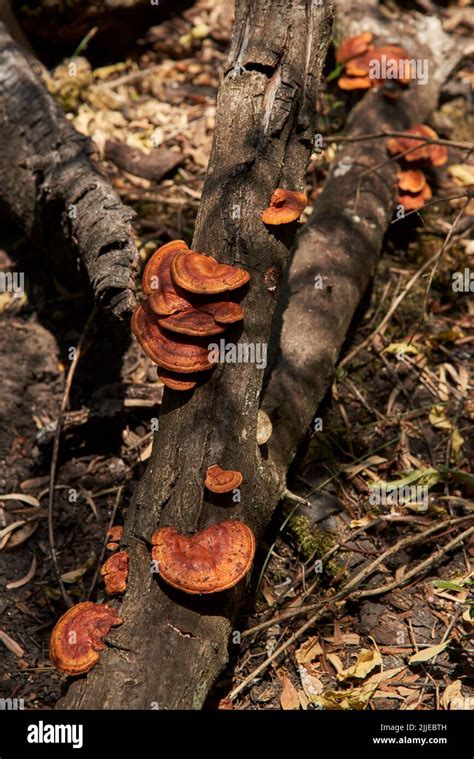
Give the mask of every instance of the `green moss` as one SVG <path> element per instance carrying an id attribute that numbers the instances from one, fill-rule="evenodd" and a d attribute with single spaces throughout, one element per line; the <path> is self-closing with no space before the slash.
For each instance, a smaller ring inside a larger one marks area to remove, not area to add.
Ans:
<path id="1" fill-rule="evenodd" d="M 331 549 L 335 542 L 335 538 L 330 534 L 317 527 L 312 527 L 307 517 L 300 515 L 295 515 L 290 518 L 288 525 L 296 539 L 299 551 L 305 560 L 312 559 L 315 561 L 321 558 Z M 330 561 L 324 566 L 324 571 L 332 575 L 336 574 L 339 568 L 336 562 Z"/>

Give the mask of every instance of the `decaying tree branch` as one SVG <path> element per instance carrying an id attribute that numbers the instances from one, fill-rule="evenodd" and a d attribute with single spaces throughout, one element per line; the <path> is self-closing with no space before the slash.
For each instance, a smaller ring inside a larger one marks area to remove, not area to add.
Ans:
<path id="1" fill-rule="evenodd" d="M 242 586 L 213 597 L 186 597 L 160 582 L 150 571 L 149 538 L 158 525 L 173 525 L 182 531 L 193 531 L 235 516 L 249 524 L 259 540 L 279 499 L 278 484 L 272 480 L 256 443 L 257 412 L 263 372 L 255 362 L 218 366 L 207 383 L 196 390 L 190 400 L 166 391 L 149 467 L 127 516 L 124 541 L 130 552 L 130 583 L 119 613 L 125 621 L 109 639 L 110 647 L 85 680 L 74 682 L 59 707 L 76 708 L 149 708 L 155 703 L 161 708 L 200 708 L 213 681 L 226 663 L 229 634 L 245 590 Z M 243 0 L 237 4 L 234 37 L 219 93 L 214 141 L 192 248 L 215 255 L 219 260 L 241 264 L 253 277 L 243 303 L 246 315 L 242 335 L 237 328 L 227 339 L 265 347 L 270 335 L 274 296 L 266 287 L 265 273 L 283 273 L 288 264 L 291 233 L 270 232 L 259 218 L 276 186 L 301 191 L 314 136 L 316 91 L 330 33 L 331 7 L 304 0 Z M 242 471 L 241 503 L 221 506 L 203 490 L 205 468 L 216 463 Z"/>
<path id="2" fill-rule="evenodd" d="M 158 432 L 149 466 L 127 516 L 124 542 L 131 554 L 130 584 L 120 610 L 124 625 L 108 637 L 109 648 L 86 679 L 74 682 L 59 707 L 76 708 L 200 708 L 212 683 L 227 660 L 228 640 L 244 591 L 242 587 L 211 598 L 190 598 L 170 589 L 149 572 L 149 538 L 159 523 L 191 532 L 230 517 L 246 520 L 260 539 L 284 487 L 287 468 L 330 381 L 346 330 L 374 269 L 395 200 L 395 165 L 389 164 L 358 186 L 359 172 L 382 161 L 385 153 L 384 141 L 349 143 L 339 151 L 335 166 L 310 221 L 298 239 L 288 281 L 289 290 L 281 289 L 281 299 L 273 326 L 274 340 L 282 327 L 281 348 L 263 403 L 273 419 L 274 431 L 268 445 L 269 463 L 260 455 L 256 441 L 256 411 L 262 384 L 261 371 L 253 364 L 232 364 L 217 368 L 209 382 L 197 390 L 189 400 L 165 392 Z M 228 338 L 254 344 L 268 342 L 274 303 L 266 287 L 266 273 L 279 271 L 285 281 L 290 237 L 267 232 L 258 215 L 276 186 L 300 189 L 311 144 L 315 90 L 328 38 L 329 8 L 298 0 L 274 2 L 244 0 L 238 4 L 235 35 L 219 95 L 215 139 L 192 247 L 249 269 L 253 278 L 244 304 L 246 316 L 243 334 Z M 355 110 L 348 126 L 349 136 L 382 128 L 401 130 L 426 117 L 435 104 L 441 82 L 449 69 L 444 55 L 442 73 L 394 104 L 384 101 L 380 95 L 371 91 Z M 445 39 L 440 28 L 423 29 L 423 17 L 399 29 L 375 15 L 361 22 L 357 10 L 344 1 L 341 20 L 344 36 L 380 23 L 388 42 L 403 42 L 409 51 L 436 61 Z M 216 462 L 243 472 L 242 502 L 223 508 L 202 492 L 205 467 Z M 314 276 L 323 277 L 323 290 L 315 288 Z"/>
<path id="3" fill-rule="evenodd" d="M 34 59 L 24 54 L 21 49 L 11 38 L 4 24 L 0 22 L 0 179 L 0 209 L 15 220 L 36 245 L 47 251 L 56 275 L 64 273 L 68 282 L 77 280 L 77 261 L 84 270 L 98 301 L 111 306 L 116 315 L 131 309 L 134 303 L 134 286 L 131 270 L 137 255 L 130 224 L 133 212 L 124 206 L 108 181 L 91 158 L 92 148 L 90 141 L 78 133 L 49 94 L 34 67 Z"/>

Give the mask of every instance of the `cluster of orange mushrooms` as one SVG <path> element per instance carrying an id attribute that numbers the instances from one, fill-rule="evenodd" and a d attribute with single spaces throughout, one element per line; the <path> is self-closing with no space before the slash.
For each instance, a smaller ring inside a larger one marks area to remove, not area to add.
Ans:
<path id="1" fill-rule="evenodd" d="M 372 45 L 373 37 L 372 32 L 365 32 L 359 35 L 345 39 L 338 48 L 336 54 L 336 62 L 344 66 L 344 74 L 338 79 L 338 86 L 344 90 L 355 90 L 377 88 L 381 88 L 383 94 L 390 98 L 397 99 L 400 93 L 399 85 L 408 85 L 411 79 L 411 65 L 407 62 L 408 56 L 406 51 L 403 47 L 390 45 L 382 46 Z M 403 60 L 406 68 L 404 75 L 389 81 L 370 76 L 371 67 L 375 61 L 380 63 L 384 58 L 388 66 Z"/>
<path id="2" fill-rule="evenodd" d="M 440 167 L 446 163 L 448 159 L 447 147 L 424 140 L 416 139 L 416 137 L 423 137 L 429 140 L 438 140 L 438 134 L 427 125 L 419 124 L 406 131 L 407 137 L 394 137 L 387 140 L 387 150 L 391 155 L 398 156 L 402 168 L 397 177 L 399 192 L 397 201 L 407 211 L 419 210 L 432 196 L 432 192 L 428 182 L 427 177 L 423 170 Z"/>
<path id="3" fill-rule="evenodd" d="M 222 294 L 231 292 L 240 288 L 250 280 L 250 275 L 242 269 L 217 262 L 213 257 L 192 251 L 183 240 L 176 240 L 162 246 L 151 256 L 145 268 L 142 281 L 142 290 L 149 297 L 139 304 L 133 314 L 131 326 L 134 334 L 144 351 L 158 367 L 157 374 L 164 385 L 174 390 L 191 390 L 197 385 L 198 373 L 212 369 L 206 338 L 223 333 L 227 326 L 243 319 L 244 313 L 242 307 L 234 301 L 222 299 Z"/>
<path id="4" fill-rule="evenodd" d="M 205 338 L 223 332 L 226 326 L 242 319 L 244 314 L 240 305 L 232 300 L 223 300 L 221 295 L 238 289 L 249 281 L 250 275 L 242 269 L 217 262 L 214 258 L 193 251 L 182 241 L 173 241 L 161 247 L 152 255 L 145 268 L 142 285 L 148 299 L 137 306 L 132 318 L 132 329 L 145 353 L 158 365 L 158 376 L 167 387 L 174 390 L 192 389 L 196 384 L 196 374 L 211 368 Z M 255 536 L 247 525 L 237 520 L 225 520 L 190 536 L 179 534 L 174 527 L 163 527 L 153 532 L 151 553 L 156 571 L 167 584 L 187 594 L 207 594 L 221 592 L 235 586 L 251 569 L 255 552 Z M 104 638 L 112 627 L 123 622 L 112 607 L 85 601 L 70 608 L 55 625 L 50 640 L 50 657 L 54 665 L 64 673 L 74 676 L 86 673 L 98 662 L 101 652 L 105 647 Z M 123 529 L 119 524 L 108 530 L 106 549 L 112 553 L 100 569 L 107 595 L 119 595 L 126 591 L 129 558 L 126 550 L 119 550 Z M 264 224 L 285 224 L 298 220 L 308 201 L 304 194 L 278 188 L 272 195 L 269 207 L 260 214 Z M 223 469 L 216 463 L 206 469 L 204 486 L 221 499 L 241 486 L 243 478 L 239 471 Z"/>

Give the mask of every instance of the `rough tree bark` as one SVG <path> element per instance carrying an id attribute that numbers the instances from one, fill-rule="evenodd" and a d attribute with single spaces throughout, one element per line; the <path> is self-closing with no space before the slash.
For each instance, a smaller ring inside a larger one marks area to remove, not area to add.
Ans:
<path id="1" fill-rule="evenodd" d="M 135 213 L 123 205 L 108 181 L 91 158 L 92 146 L 89 140 L 77 132 L 47 91 L 39 75 L 40 66 L 12 40 L 5 25 L 0 22 L 0 181 L 0 210 L 12 218 L 37 246 L 47 251 L 51 259 L 51 267 L 56 273 L 63 272 L 69 281 L 77 281 L 77 260 L 84 269 L 98 301 L 109 306 L 117 316 L 132 308 L 135 302 L 132 269 L 137 257 L 130 221 Z"/>
<path id="2" fill-rule="evenodd" d="M 215 677 L 227 662 L 227 646 L 235 615 L 244 594 L 243 586 L 211 598 L 190 598 L 173 591 L 150 573 L 149 539 L 159 523 L 192 532 L 231 517 L 247 521 L 259 539 L 279 498 L 279 484 L 272 480 L 256 443 L 257 412 L 263 373 L 256 363 L 220 365 L 206 384 L 194 392 L 191 399 L 165 392 L 150 464 L 127 515 L 124 542 L 130 550 L 130 584 L 119 611 L 125 623 L 109 636 L 109 647 L 98 666 L 84 679 L 73 683 L 59 708 L 149 708 L 155 703 L 161 708 L 200 708 Z M 229 340 L 262 345 L 268 342 L 275 299 L 266 286 L 265 275 L 283 274 L 288 264 L 291 234 L 268 231 L 258 216 L 277 186 L 301 190 L 314 136 L 316 92 L 330 32 L 332 10 L 328 2 L 321 6 L 311 0 L 243 0 L 237 3 L 235 33 L 219 93 L 214 142 L 192 247 L 214 255 L 221 260 L 240 264 L 250 271 L 252 279 L 244 304 L 246 316 L 242 335 L 236 330 Z M 202 491 L 205 468 L 216 462 L 227 468 L 239 469 L 244 475 L 241 503 L 223 507 Z"/>

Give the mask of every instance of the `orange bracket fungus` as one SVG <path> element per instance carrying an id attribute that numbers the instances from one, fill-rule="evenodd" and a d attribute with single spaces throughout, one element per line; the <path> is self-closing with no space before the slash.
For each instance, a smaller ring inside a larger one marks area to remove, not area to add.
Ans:
<path id="1" fill-rule="evenodd" d="M 159 325 L 173 332 L 195 336 L 209 336 L 221 333 L 225 330 L 224 326 L 217 323 L 212 315 L 202 310 L 194 309 L 191 310 L 178 312 L 165 317 L 157 319 Z"/>
<path id="2" fill-rule="evenodd" d="M 344 64 L 350 59 L 363 54 L 368 50 L 373 38 L 373 34 L 370 32 L 364 32 L 364 33 L 345 39 L 338 48 L 336 54 L 336 62 Z"/>
<path id="3" fill-rule="evenodd" d="M 133 314 L 131 324 L 133 332 L 144 351 L 156 364 L 170 371 L 180 373 L 191 373 L 210 369 L 214 365 L 210 361 L 206 345 L 178 335 L 170 336 L 157 322 L 156 317 L 149 307 L 147 301 L 138 305 Z"/>
<path id="4" fill-rule="evenodd" d="M 110 595 L 119 594 L 125 592 L 127 584 L 129 558 L 127 551 L 121 551 L 109 557 L 101 568 L 100 573 L 104 580 L 105 588 L 106 592 Z"/>
<path id="5" fill-rule="evenodd" d="M 398 155 L 408 150 L 412 151 L 402 156 L 403 160 L 408 162 L 419 161 L 425 161 L 436 168 L 445 164 L 448 159 L 448 154 L 446 146 L 440 145 L 430 144 L 424 140 L 417 140 L 416 137 L 424 137 L 430 140 L 437 140 L 438 136 L 436 132 L 428 126 L 423 124 L 420 124 L 406 130 L 407 137 L 395 137 L 387 139 L 387 149 L 391 155 Z"/>
<path id="6" fill-rule="evenodd" d="M 419 194 L 426 184 L 426 177 L 422 171 L 418 170 L 406 170 L 408 171 L 403 171 L 398 174 L 398 186 L 401 190 Z"/>
<path id="7" fill-rule="evenodd" d="M 201 294 L 215 294 L 240 288 L 250 280 L 250 275 L 245 270 L 226 264 L 221 264 L 212 257 L 190 250 L 182 250 L 173 260 L 171 266 L 171 272 L 175 283 L 182 288 L 192 293 Z"/>
<path id="8" fill-rule="evenodd" d="M 173 587 L 190 594 L 206 594 L 220 592 L 235 586 L 249 571 L 255 554 L 255 540 L 252 530 L 246 525 L 238 521 L 225 521 L 219 524 L 215 524 L 191 536 L 179 534 L 174 527 L 159 528 L 152 536 L 152 558 L 157 564 L 158 572 L 163 580 Z"/>
<path id="9" fill-rule="evenodd" d="M 197 383 L 197 379 L 196 375 L 186 374 L 187 375 L 180 374 L 158 367 L 157 370 L 157 376 L 165 386 L 173 390 L 180 391 L 188 391 L 194 388 Z"/>
<path id="10" fill-rule="evenodd" d="M 103 605 L 98 605 L 91 602 L 83 602 L 72 607 L 60 618 L 53 629 L 50 641 L 50 658 L 56 668 L 70 675 L 79 675 L 88 671 L 98 662 L 101 650 L 105 648 L 104 638 L 108 633 L 111 627 L 123 623 L 113 608 Z"/>
<path id="11" fill-rule="evenodd" d="M 423 207 L 426 202 L 432 198 L 432 192 L 428 184 L 425 184 L 420 192 L 409 192 L 405 191 L 399 193 L 397 200 L 398 203 L 403 206 L 406 211 L 418 210 Z"/>
<path id="12" fill-rule="evenodd" d="M 206 469 L 205 485 L 207 489 L 214 493 L 220 494 L 229 492 L 239 487 L 243 479 L 242 475 L 239 471 L 227 470 L 222 469 L 219 465 L 215 464 Z"/>
<path id="13" fill-rule="evenodd" d="M 107 550 L 111 551 L 115 551 L 118 547 L 123 531 L 123 525 L 114 525 L 108 530 L 107 534 L 107 538 L 109 541 L 106 545 Z"/>
<path id="14" fill-rule="evenodd" d="M 278 187 L 272 194 L 269 207 L 264 210 L 261 214 L 261 219 L 265 224 L 272 225 L 286 224 L 299 219 L 307 204 L 307 196 L 303 193 L 286 190 Z"/>
<path id="15" fill-rule="evenodd" d="M 372 35 L 369 31 L 358 36 L 349 38 L 343 41 L 337 52 L 336 57 L 337 62 L 344 65 L 344 74 L 338 79 L 338 86 L 344 90 L 369 89 L 373 87 L 381 88 L 382 94 L 390 98 L 397 98 L 400 92 L 400 85 L 408 85 L 413 76 L 412 63 L 403 47 L 391 45 L 379 46 L 371 45 Z"/>
<path id="16" fill-rule="evenodd" d="M 159 315 L 165 316 L 180 311 L 192 308 L 185 293 L 181 293 L 174 283 L 171 274 L 171 264 L 178 253 L 189 249 L 183 240 L 176 240 L 161 246 L 151 257 L 147 263 L 143 274 L 142 283 L 143 292 L 150 296 L 149 302 L 152 310 Z"/>

